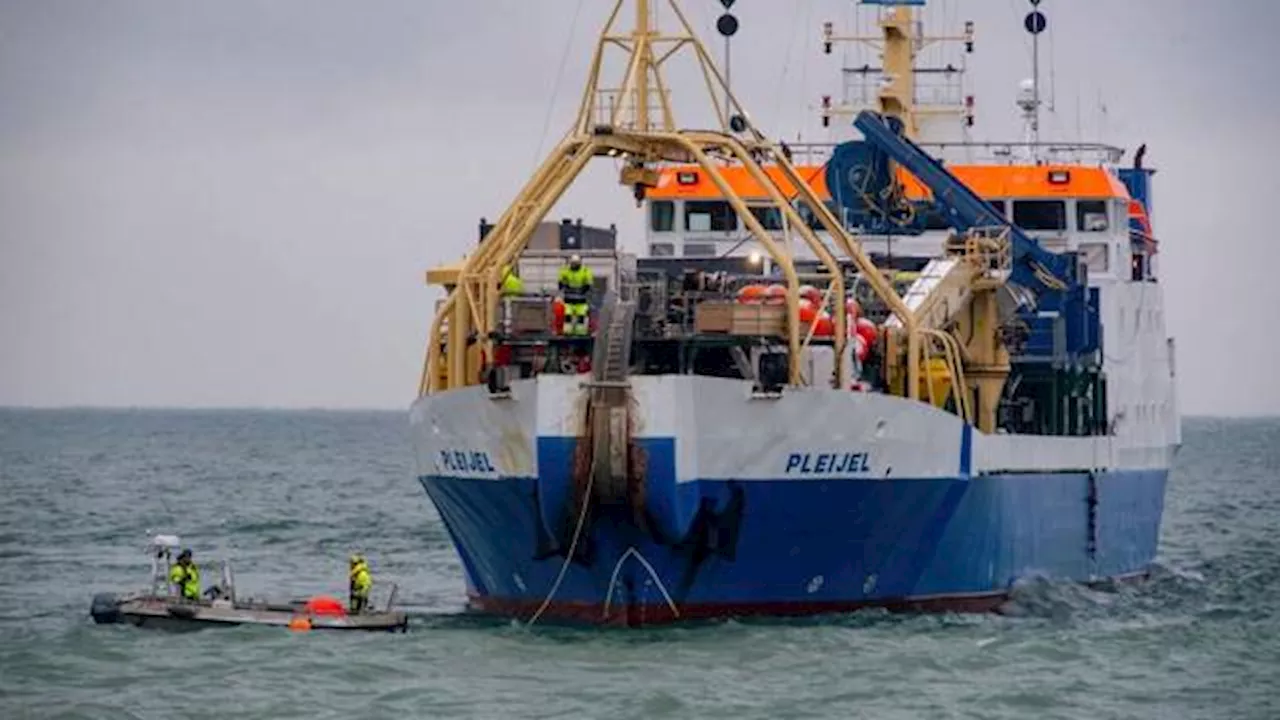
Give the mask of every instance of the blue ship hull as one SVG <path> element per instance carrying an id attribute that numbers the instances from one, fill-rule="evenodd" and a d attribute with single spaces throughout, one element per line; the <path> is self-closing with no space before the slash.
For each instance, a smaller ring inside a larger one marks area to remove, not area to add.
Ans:
<path id="1" fill-rule="evenodd" d="M 574 439 L 541 437 L 537 442 L 537 477 L 474 478 L 444 473 L 419 477 L 448 529 L 465 569 L 471 606 L 479 611 L 528 618 L 541 610 L 543 618 L 603 624 L 646 625 L 698 618 L 756 615 L 809 615 L 877 606 L 924 610 L 982 611 L 997 608 L 1018 578 L 1040 576 L 1085 582 L 1144 574 L 1155 557 L 1168 469 L 1120 470 L 969 475 L 964 467 L 954 477 L 837 479 L 757 479 L 709 478 L 676 482 L 673 439 L 640 439 L 647 460 L 643 486 L 628 505 L 590 505 L 575 545 L 581 493 L 572 480 Z"/>

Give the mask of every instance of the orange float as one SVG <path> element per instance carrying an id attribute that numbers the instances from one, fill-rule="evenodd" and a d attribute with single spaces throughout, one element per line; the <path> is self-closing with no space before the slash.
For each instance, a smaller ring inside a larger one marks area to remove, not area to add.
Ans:
<path id="1" fill-rule="evenodd" d="M 799 287 L 799 294 L 801 298 L 808 300 L 816 306 L 822 305 L 823 293 L 815 286 L 806 284 Z"/>
<path id="2" fill-rule="evenodd" d="M 854 336 L 854 353 L 859 363 L 864 362 L 869 354 L 869 345 L 866 341 L 863 335 L 859 334 Z"/>
<path id="3" fill-rule="evenodd" d="M 565 306 L 563 299 L 556 297 L 553 302 L 553 325 L 550 331 L 554 334 L 558 334 L 562 332 L 564 326 Z"/>
<path id="4" fill-rule="evenodd" d="M 765 301 L 772 304 L 776 303 L 780 304 L 785 302 L 787 291 L 786 286 L 779 284 L 774 284 L 767 287 L 765 297 Z"/>
<path id="5" fill-rule="evenodd" d="M 311 597 L 304 606 L 304 611 L 309 614 L 317 616 L 344 616 L 348 613 L 342 602 L 331 596 L 321 595 Z"/>
<path id="6" fill-rule="evenodd" d="M 817 309 L 815 305 L 806 300 L 801 300 L 799 304 L 799 319 L 802 326 L 806 326 L 812 323 L 817 315 Z"/>
<path id="7" fill-rule="evenodd" d="M 739 289 L 737 296 L 738 301 L 746 303 L 762 301 L 765 297 L 767 289 L 764 285 L 756 284 L 749 284 Z"/>
<path id="8" fill-rule="evenodd" d="M 833 320 L 828 313 L 822 312 L 817 318 L 814 330 L 814 337 L 830 337 L 834 335 L 834 325 Z"/>
<path id="9" fill-rule="evenodd" d="M 296 632 L 303 632 L 310 631 L 312 628 L 311 622 L 308 618 L 301 616 L 296 616 L 291 618 L 288 624 L 288 630 Z"/>
<path id="10" fill-rule="evenodd" d="M 855 331 L 858 336 L 864 339 L 865 343 L 869 346 L 875 343 L 878 337 L 878 329 L 874 323 L 868 319 L 860 317 L 855 321 Z"/>

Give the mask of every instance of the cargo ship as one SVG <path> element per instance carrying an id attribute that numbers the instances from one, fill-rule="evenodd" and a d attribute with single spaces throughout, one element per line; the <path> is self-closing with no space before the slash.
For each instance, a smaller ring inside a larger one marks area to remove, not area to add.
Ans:
<path id="1" fill-rule="evenodd" d="M 600 33 L 576 121 L 495 223 L 481 222 L 478 243 L 461 263 L 428 270 L 427 282 L 446 289 L 431 323 L 419 393 L 409 412 L 418 476 L 458 552 L 470 609 L 534 622 L 557 621 L 633 626 L 748 615 L 796 616 L 880 607 L 913 611 L 991 611 L 1026 577 L 1086 583 L 1145 576 L 1156 554 L 1168 470 L 1182 439 L 1175 390 L 1174 341 L 1166 334 L 1144 146 L 1126 163 L 1123 150 L 1099 144 L 1040 142 L 1038 77 L 1018 90 L 1026 136 L 1008 143 L 972 142 L 973 98 L 963 92 L 964 57 L 975 50 L 973 24 L 949 36 L 925 36 L 923 0 L 864 2 L 857 8 L 874 32 L 846 36 L 824 23 L 821 45 L 870 48 L 872 61 L 844 68 L 844 97 L 820 99 L 823 125 L 849 134 L 826 143 L 783 143 L 756 126 L 677 3 L 618 0 Z M 623 251 L 616 230 L 545 218 L 585 166 L 596 158 L 612 163 L 645 214 L 644 252 Z M 680 53 L 693 57 L 707 83 L 702 130 L 679 127 L 665 63 Z M 558 277 L 571 255 L 592 271 L 588 332 L 566 333 Z M 936 68 L 923 65 L 925 47 L 951 48 L 959 58 Z M 1038 36 L 1047 21 L 1036 2 L 1029 8 L 1024 30 Z M 620 55 L 617 85 L 609 85 L 609 52 Z M 731 36 L 738 20 L 726 11 L 716 27 Z M 524 287 L 510 290 L 506 273 L 518 274 Z M 939 127 L 959 134 L 936 143 Z"/>

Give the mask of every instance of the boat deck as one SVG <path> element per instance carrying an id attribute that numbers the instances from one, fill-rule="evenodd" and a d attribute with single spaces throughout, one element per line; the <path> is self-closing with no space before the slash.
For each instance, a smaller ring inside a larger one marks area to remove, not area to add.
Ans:
<path id="1" fill-rule="evenodd" d="M 288 627 L 301 617 L 309 622 L 307 629 L 318 629 L 380 631 L 406 631 L 408 622 L 407 614 L 402 611 L 376 611 L 345 615 L 329 615 L 308 613 L 302 604 L 276 604 L 261 602 L 240 602 L 234 604 L 226 600 L 201 601 L 197 602 L 161 597 L 142 597 L 123 600 L 116 608 L 115 621 L 141 626 L 164 627 L 179 629 L 195 629 L 204 625 L 258 625 Z"/>

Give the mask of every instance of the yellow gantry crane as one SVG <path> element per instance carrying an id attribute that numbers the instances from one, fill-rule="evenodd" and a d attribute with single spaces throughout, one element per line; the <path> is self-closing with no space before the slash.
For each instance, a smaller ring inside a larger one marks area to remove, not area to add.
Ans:
<path id="1" fill-rule="evenodd" d="M 778 166 L 784 179 L 880 297 L 910 332 L 916 325 L 901 298 L 777 146 L 754 127 L 675 0 L 666 1 L 679 26 L 675 32 L 665 34 L 653 20 L 655 7 L 647 0 L 617 1 L 598 39 L 575 125 L 535 172 L 480 245 L 459 267 L 430 273 L 428 278 L 453 287 L 433 320 L 420 392 L 438 392 L 480 383 L 481 353 L 492 358 L 492 334 L 497 322 L 500 270 L 520 255 L 537 225 L 593 158 L 604 156 L 625 161 L 619 182 L 633 187 L 638 197 L 657 184 L 659 163 L 696 163 L 705 171 L 758 243 L 786 278 L 790 383 L 799 384 L 803 329 L 799 317 L 799 280 L 791 256 L 768 233 L 721 174 L 719 161 L 737 161 L 764 187 L 771 200 L 831 274 L 831 295 L 844 298 L 843 274 L 838 260 L 803 220 L 781 186 L 762 168 L 762 163 Z M 720 130 L 679 130 L 664 78 L 664 65 L 681 50 L 694 53 L 703 75 Z M 621 49 L 628 57 L 620 84 L 615 89 L 601 86 L 604 55 L 609 48 Z M 837 381 L 845 383 L 844 350 L 848 337 L 844 313 L 834 314 Z M 627 4 L 633 5 L 634 23 L 629 33 L 616 28 Z M 715 101 L 718 93 L 729 99 L 724 109 Z M 916 383 L 910 382 L 911 396 L 916 396 Z"/>

